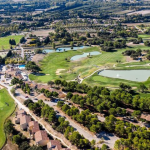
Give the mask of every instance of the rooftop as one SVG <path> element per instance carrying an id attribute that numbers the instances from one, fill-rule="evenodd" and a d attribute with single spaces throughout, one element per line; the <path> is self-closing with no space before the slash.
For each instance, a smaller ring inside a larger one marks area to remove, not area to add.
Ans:
<path id="1" fill-rule="evenodd" d="M 40 130 L 36 132 L 35 135 L 35 141 L 38 142 L 42 140 L 49 140 L 48 135 L 47 137 L 47 132 L 43 130 Z"/>

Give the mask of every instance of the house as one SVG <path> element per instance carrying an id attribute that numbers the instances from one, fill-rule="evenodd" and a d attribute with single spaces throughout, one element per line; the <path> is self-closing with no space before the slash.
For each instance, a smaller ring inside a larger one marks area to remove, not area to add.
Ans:
<path id="1" fill-rule="evenodd" d="M 141 117 L 141 119 L 145 119 L 146 121 L 150 121 L 150 115 L 148 114 L 142 114 Z"/>
<path id="2" fill-rule="evenodd" d="M 20 118 L 24 116 L 24 114 L 18 114 L 16 117 L 15 122 L 16 124 L 20 124 Z"/>
<path id="3" fill-rule="evenodd" d="M 62 148 L 62 147 L 59 141 L 57 140 L 50 140 L 47 144 L 47 149 L 50 150 L 61 150 Z"/>
<path id="4" fill-rule="evenodd" d="M 26 112 L 22 109 L 21 109 L 17 112 L 16 113 L 16 118 L 17 116 L 18 115 L 22 114 L 26 115 Z"/>
<path id="5" fill-rule="evenodd" d="M 135 111 L 133 109 L 127 108 L 126 111 L 126 113 L 131 114 Z"/>
<path id="6" fill-rule="evenodd" d="M 33 139 L 36 132 L 40 130 L 39 125 L 37 121 L 32 121 L 30 122 L 29 122 L 28 126 L 28 130 L 30 134 L 30 138 Z"/>
<path id="7" fill-rule="evenodd" d="M 47 135 L 47 132 L 43 130 L 40 130 L 36 132 L 35 135 L 35 141 L 37 146 L 46 146 L 49 141 L 49 139 Z"/>
<path id="8" fill-rule="evenodd" d="M 47 144 L 47 149 L 50 150 L 71 150 L 67 148 L 62 148 L 61 143 L 57 140 L 50 140 Z"/>
<path id="9" fill-rule="evenodd" d="M 29 121 L 30 123 L 31 121 L 31 117 L 27 115 L 22 115 L 24 116 L 20 117 L 20 126 L 22 130 L 23 130 L 27 129 Z"/>

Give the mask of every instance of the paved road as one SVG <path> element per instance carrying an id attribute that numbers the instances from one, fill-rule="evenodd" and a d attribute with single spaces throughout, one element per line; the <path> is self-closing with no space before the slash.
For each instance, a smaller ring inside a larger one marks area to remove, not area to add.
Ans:
<path id="1" fill-rule="evenodd" d="M 120 139 L 119 138 L 112 134 L 104 132 L 99 132 L 101 133 L 97 134 L 97 136 L 95 135 L 87 129 L 83 127 L 78 123 L 73 120 L 69 117 L 56 106 L 57 104 L 57 102 L 45 101 L 43 102 L 49 105 L 49 106 L 54 108 L 55 111 L 60 112 L 56 114 L 59 116 L 64 117 L 65 117 L 68 122 L 69 120 L 70 125 L 74 128 L 82 135 L 87 139 L 90 141 L 94 140 L 93 139 L 98 143 L 101 139 L 102 141 L 102 137 L 104 139 L 105 143 L 106 144 L 111 148 L 113 148 L 116 140 Z M 26 96 L 20 93 L 20 92 L 16 90 L 16 94 L 22 99 L 28 99 L 24 97 Z M 98 119 L 103 122 L 104 122 L 105 118 L 100 116 L 98 116 Z M 37 100 L 34 100 L 34 96 L 30 96 L 29 98 L 33 100 L 35 102 L 37 102 Z M 103 145 L 101 144 L 96 145 L 100 147 Z"/>
<path id="2" fill-rule="evenodd" d="M 62 144 L 69 148 L 71 147 L 65 144 L 67 143 L 63 143 L 65 142 L 59 137 L 58 137 L 51 133 L 49 131 L 42 122 L 38 122 L 40 121 L 36 119 L 30 112 L 28 108 L 24 105 L 16 98 L 15 98 L 11 92 L 12 87 L 8 86 L 10 85 L 5 85 L 4 83 L 0 81 L 0 85 L 4 86 L 6 88 L 10 95 L 15 101 L 18 105 L 18 107 L 23 109 L 29 114 L 30 114 L 31 117 L 40 124 L 41 124 L 41 126 L 45 129 L 47 133 L 51 135 L 55 138 L 61 141 Z"/>

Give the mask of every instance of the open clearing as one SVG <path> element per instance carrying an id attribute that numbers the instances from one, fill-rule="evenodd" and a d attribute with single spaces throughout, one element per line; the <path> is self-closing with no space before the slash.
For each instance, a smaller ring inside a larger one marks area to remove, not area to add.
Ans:
<path id="1" fill-rule="evenodd" d="M 0 150 L 4 144 L 6 139 L 4 131 L 4 124 L 5 120 L 9 117 L 14 110 L 15 109 L 15 105 L 14 101 L 10 96 L 6 89 L 1 89 L 0 92 Z"/>
<path id="2" fill-rule="evenodd" d="M 140 10 L 142 11 L 137 11 L 129 13 L 126 15 L 131 15 L 140 14 L 145 15 L 150 13 L 150 10 Z"/>
<path id="3" fill-rule="evenodd" d="M 12 36 L 2 37 L 0 39 L 0 49 L 1 51 L 4 47 L 5 50 L 11 49 L 10 48 L 9 40 L 11 39 L 15 39 L 17 45 L 20 41 L 20 39 L 24 36 L 22 35 L 15 35 L 17 36 L 13 35 L 14 36 L 10 35 Z"/>
<path id="4" fill-rule="evenodd" d="M 42 36 L 40 37 L 44 36 L 48 36 L 50 32 L 54 32 L 52 33 L 56 32 L 52 29 L 47 29 L 49 30 L 42 30 L 32 31 L 31 34 L 38 36 Z"/>

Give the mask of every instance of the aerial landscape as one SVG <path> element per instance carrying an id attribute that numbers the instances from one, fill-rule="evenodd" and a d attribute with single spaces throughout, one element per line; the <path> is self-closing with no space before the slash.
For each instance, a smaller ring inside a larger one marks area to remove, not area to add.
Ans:
<path id="1" fill-rule="evenodd" d="M 150 49 L 150 0 L 42 0 L 0 0 L 0 149 L 3 150 L 150 150 Z"/>

